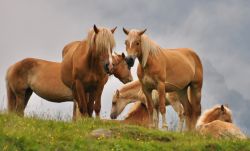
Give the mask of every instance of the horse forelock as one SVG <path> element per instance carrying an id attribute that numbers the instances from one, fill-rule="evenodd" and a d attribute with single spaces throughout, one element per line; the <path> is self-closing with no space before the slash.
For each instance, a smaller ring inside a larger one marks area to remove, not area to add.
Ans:
<path id="1" fill-rule="evenodd" d="M 221 110 L 221 105 L 217 105 L 213 107 L 213 108 L 205 110 L 204 112 L 198 120 L 197 122 L 197 126 L 199 126 L 207 123 L 209 119 L 213 119 L 214 117 L 211 116 L 215 116 L 219 114 L 219 112 L 217 112 Z M 225 112 L 227 114 L 231 117 L 232 117 L 232 112 L 228 107 L 224 106 Z"/>
<path id="2" fill-rule="evenodd" d="M 87 37 L 88 42 L 90 50 L 95 48 L 97 53 L 106 53 L 108 52 L 110 56 L 112 54 L 112 50 L 115 46 L 115 40 L 113 34 L 110 30 L 111 29 L 103 28 L 99 27 L 99 32 L 96 34 L 93 29 L 90 30 Z"/>

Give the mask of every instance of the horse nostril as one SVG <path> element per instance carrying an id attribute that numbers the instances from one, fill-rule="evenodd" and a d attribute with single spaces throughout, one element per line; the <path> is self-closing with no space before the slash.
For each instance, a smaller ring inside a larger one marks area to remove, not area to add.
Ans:
<path id="1" fill-rule="evenodd" d="M 129 67 L 132 67 L 134 64 L 134 59 L 132 57 L 128 57 L 127 59 L 126 57 L 126 61 Z"/>
<path id="2" fill-rule="evenodd" d="M 110 117 L 112 119 L 116 119 L 116 116 L 113 114 L 111 114 Z"/>
<path id="3" fill-rule="evenodd" d="M 109 73 L 109 64 L 107 63 L 105 64 L 104 65 L 104 70 L 107 72 L 105 73 Z"/>

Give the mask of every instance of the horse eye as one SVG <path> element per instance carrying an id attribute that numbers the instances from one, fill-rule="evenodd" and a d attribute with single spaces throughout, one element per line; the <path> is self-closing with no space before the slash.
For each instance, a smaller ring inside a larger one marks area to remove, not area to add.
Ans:
<path id="1" fill-rule="evenodd" d="M 137 47 L 140 43 L 138 42 L 136 43 Z"/>
<path id="2" fill-rule="evenodd" d="M 115 104 L 116 106 L 116 102 L 112 102 L 113 107 Z"/>

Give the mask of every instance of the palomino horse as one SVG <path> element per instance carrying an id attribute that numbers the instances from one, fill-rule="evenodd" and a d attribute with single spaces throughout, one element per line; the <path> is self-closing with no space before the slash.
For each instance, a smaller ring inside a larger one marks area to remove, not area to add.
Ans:
<path id="1" fill-rule="evenodd" d="M 149 112 L 151 124 L 152 122 L 154 127 L 155 125 L 153 119 L 152 91 L 154 89 L 158 90 L 160 103 L 159 104 L 160 111 L 162 115 L 163 127 L 167 127 L 166 118 L 165 97 L 165 93 L 168 92 L 176 91 L 181 102 L 184 108 L 186 117 L 186 123 L 189 130 L 194 129 L 196 124 L 197 120 L 201 113 L 201 92 L 203 77 L 203 71 L 201 62 L 197 54 L 190 49 L 186 48 L 174 49 L 171 50 L 162 48 L 144 34 L 146 29 L 142 31 L 134 30 L 128 30 L 124 28 L 123 29 L 126 35 L 127 33 L 127 38 L 125 42 L 128 55 L 127 62 L 132 67 L 135 59 L 138 58 L 140 64 L 138 66 L 137 70 L 137 74 L 139 79 L 142 84 L 143 91 L 146 96 L 147 100 L 147 104 Z M 190 100 L 188 100 L 187 90 L 190 86 L 190 95 L 189 93 Z"/>
<path id="2" fill-rule="evenodd" d="M 61 80 L 61 63 L 47 61 L 39 59 L 32 58 L 28 58 L 14 64 L 8 69 L 6 79 L 6 83 L 8 99 L 8 110 L 13 112 L 17 112 L 22 115 L 27 104 L 29 99 L 33 92 L 42 98 L 49 101 L 58 103 L 63 102 L 69 101 L 73 101 L 72 92 L 69 88 L 64 85 Z M 113 55 L 112 58 L 113 62 L 115 63 L 113 73 L 118 79 L 124 83 L 133 80 L 129 69 L 125 61 L 125 54 L 122 55 Z M 75 108 L 73 112 L 75 113 Z"/>
<path id="3" fill-rule="evenodd" d="M 146 105 L 146 98 L 142 90 L 141 84 L 138 80 L 127 83 L 119 90 L 116 90 L 116 92 L 113 97 L 112 104 L 111 115 L 109 116 L 113 119 L 117 118 L 117 117 L 123 110 L 126 106 L 128 104 L 134 102 L 141 102 Z M 173 108 L 177 113 L 179 117 L 178 131 L 182 131 L 182 129 L 184 121 L 184 110 L 182 105 L 178 99 L 178 98 L 175 92 L 170 92 L 172 93 L 166 93 L 165 98 L 165 104 L 168 105 L 172 105 Z M 155 124 L 156 122 L 156 127 L 158 127 L 159 117 L 159 96 L 157 91 L 153 89 L 152 94 L 153 102 L 155 115 L 158 115 L 154 118 Z M 138 111 L 139 114 L 141 112 L 139 111 Z M 134 116 L 137 112 L 136 113 L 133 114 Z M 145 123 L 145 122 L 146 121 L 142 122 Z"/>
<path id="4" fill-rule="evenodd" d="M 61 78 L 64 84 L 68 87 L 72 89 L 74 99 L 75 99 L 79 107 L 79 109 L 82 115 L 87 115 L 92 116 L 94 104 L 95 108 L 96 116 L 99 117 L 101 106 L 101 96 L 104 86 L 108 79 L 107 73 L 112 73 L 113 69 L 112 55 L 112 50 L 115 46 L 115 42 L 113 34 L 116 28 L 111 30 L 106 28 L 98 28 L 94 25 L 93 29 L 89 31 L 87 38 L 79 43 L 77 45 L 74 51 L 69 50 L 64 57 L 62 63 L 61 74 Z"/>
<path id="5" fill-rule="evenodd" d="M 246 136 L 242 133 L 240 129 L 232 123 L 232 115 L 231 111 L 228 107 L 227 105 L 216 105 L 216 106 L 212 108 L 205 111 L 199 119 L 196 126 L 197 131 L 202 134 L 210 135 L 217 138 L 223 137 L 224 138 L 233 138 L 246 139 Z"/>

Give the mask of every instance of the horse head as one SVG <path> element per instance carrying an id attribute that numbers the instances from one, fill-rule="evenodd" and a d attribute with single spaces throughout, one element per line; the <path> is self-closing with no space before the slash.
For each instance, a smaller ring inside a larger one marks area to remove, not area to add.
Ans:
<path id="1" fill-rule="evenodd" d="M 137 57 L 141 57 L 142 55 L 142 50 L 141 45 L 142 47 L 142 42 L 141 38 L 144 33 L 145 33 L 147 29 L 141 30 L 142 31 L 131 29 L 133 30 L 128 30 L 124 28 L 123 29 L 124 33 L 128 36 L 127 37 L 125 41 L 126 48 L 127 54 L 128 52 L 128 57 L 126 59 L 127 65 L 128 63 L 129 67 L 132 67 L 134 64 L 134 62 Z"/>
<path id="2" fill-rule="evenodd" d="M 130 68 L 126 62 L 125 58 L 125 54 L 123 53 L 120 55 L 116 53 L 114 53 L 116 54 L 112 56 L 113 68 L 113 69 L 110 74 L 112 74 L 122 82 L 124 83 L 124 84 L 132 81 L 133 79 L 130 69 Z"/>
<path id="3" fill-rule="evenodd" d="M 103 63 L 103 65 L 105 72 L 109 73 L 110 72 L 113 70 L 112 55 L 112 51 L 115 46 L 114 33 L 117 27 L 113 28 L 114 29 L 102 28 L 98 28 L 95 24 L 90 32 L 88 38 L 90 46 L 90 49 L 95 50 L 95 55 L 97 55 L 102 63 Z"/>

